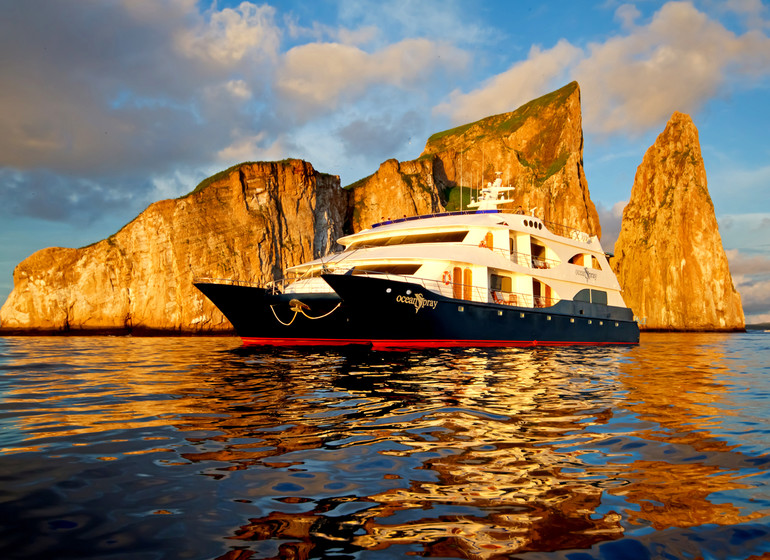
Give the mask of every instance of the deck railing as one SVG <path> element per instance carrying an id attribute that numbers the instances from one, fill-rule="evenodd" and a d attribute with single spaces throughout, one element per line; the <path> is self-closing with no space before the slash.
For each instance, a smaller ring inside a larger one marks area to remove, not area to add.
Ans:
<path id="1" fill-rule="evenodd" d="M 421 286 L 430 291 L 452 299 L 456 292 L 464 295 L 458 301 L 489 303 L 519 307 L 540 308 L 549 307 L 558 302 L 558 298 L 548 298 L 525 293 L 496 290 L 476 285 L 466 285 L 462 283 L 446 282 L 439 280 L 402 275 L 356 270 L 354 275 L 407 282 Z M 327 293 L 334 291 L 324 282 L 303 282 L 318 277 L 311 277 L 303 279 L 289 278 L 283 278 L 263 284 L 226 278 L 203 277 L 194 279 L 194 282 L 204 282 L 253 287 L 260 287 L 270 290 L 276 294 L 285 293 L 288 286 L 299 282 L 305 284 L 296 287 L 298 293 Z"/>

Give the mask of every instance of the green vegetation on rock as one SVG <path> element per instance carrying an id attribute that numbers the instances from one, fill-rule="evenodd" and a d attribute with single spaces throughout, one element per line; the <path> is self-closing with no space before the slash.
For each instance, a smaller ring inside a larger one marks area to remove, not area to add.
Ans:
<path id="1" fill-rule="evenodd" d="M 433 153 L 442 151 L 468 131 L 472 129 L 478 129 L 475 141 L 481 140 L 488 135 L 509 135 L 516 131 L 529 117 L 534 117 L 546 107 L 562 104 L 578 87 L 577 82 L 572 82 L 560 89 L 528 102 L 512 112 L 487 117 L 478 121 L 460 126 L 434 134 L 429 138 L 424 153 Z"/>

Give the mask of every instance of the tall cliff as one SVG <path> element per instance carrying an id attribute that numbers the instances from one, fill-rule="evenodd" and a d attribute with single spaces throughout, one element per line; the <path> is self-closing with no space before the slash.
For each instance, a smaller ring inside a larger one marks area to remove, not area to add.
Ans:
<path id="1" fill-rule="evenodd" d="M 612 264 L 623 290 L 626 302 L 643 321 L 641 328 L 651 330 L 741 330 L 746 327 L 740 297 L 734 286 L 721 240 L 713 206 L 707 187 L 707 179 L 700 148 L 697 129 L 688 115 L 675 112 L 666 127 L 646 153 L 636 174 L 630 200 L 626 206 Z"/>
<path id="2" fill-rule="evenodd" d="M 14 289 L 0 312 L 0 325 L 5 329 L 72 330 L 105 329 L 156 329 L 188 331 L 229 330 L 231 325 L 192 284 L 193 277 L 210 276 L 261 282 L 279 277 L 283 268 L 326 254 L 343 231 L 348 194 L 339 187 L 339 177 L 319 173 L 308 163 L 297 159 L 280 162 L 242 164 L 210 178 L 184 198 L 156 202 L 113 236 L 82 249 L 50 248 L 38 251 L 19 264 L 14 271 Z"/>
<path id="3" fill-rule="evenodd" d="M 598 215 L 590 198 L 583 168 L 583 138 L 579 85 L 574 82 L 556 91 L 534 100 L 511 112 L 493 116 L 433 135 L 428 139 L 424 151 L 417 160 L 406 162 L 386 161 L 375 174 L 350 186 L 354 210 L 351 230 L 358 231 L 385 217 L 400 217 L 459 208 L 459 192 L 462 185 L 466 205 L 472 188 L 477 189 L 494 180 L 497 172 L 501 172 L 504 183 L 515 187 L 509 209 L 521 208 L 528 213 L 532 211 L 540 218 L 573 227 L 592 235 L 602 235 Z"/>

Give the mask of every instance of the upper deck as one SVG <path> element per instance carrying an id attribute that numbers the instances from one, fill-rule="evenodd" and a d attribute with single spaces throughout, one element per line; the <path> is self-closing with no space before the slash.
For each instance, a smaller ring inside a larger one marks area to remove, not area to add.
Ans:
<path id="1" fill-rule="evenodd" d="M 378 239 L 393 235 L 401 235 L 407 233 L 416 233 L 420 230 L 483 227 L 505 227 L 511 230 L 548 236 L 550 235 L 583 244 L 592 244 L 594 239 L 586 233 L 572 227 L 520 213 L 509 213 L 494 209 L 486 210 L 445 212 L 386 220 L 373 224 L 371 228 L 341 238 L 337 241 L 344 246 L 369 238 Z"/>

